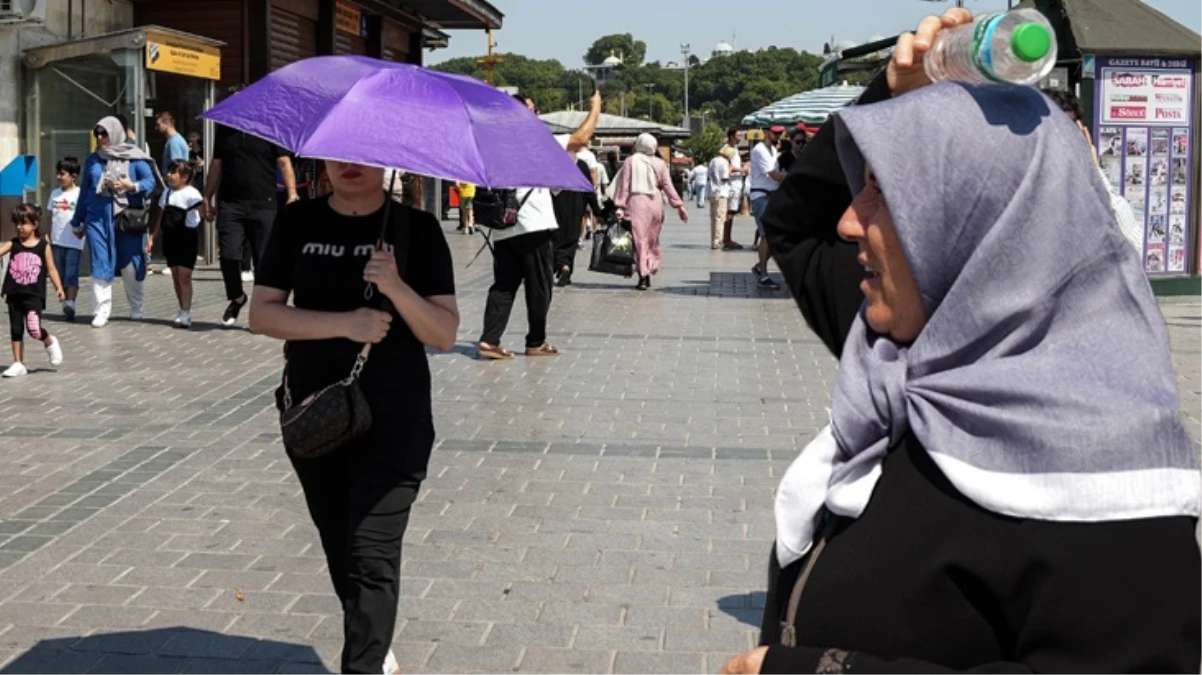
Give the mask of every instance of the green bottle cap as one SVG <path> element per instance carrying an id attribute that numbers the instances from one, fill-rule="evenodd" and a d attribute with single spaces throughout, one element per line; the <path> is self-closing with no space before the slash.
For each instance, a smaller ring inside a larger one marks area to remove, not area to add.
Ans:
<path id="1" fill-rule="evenodd" d="M 1043 59 L 1050 51 L 1052 47 L 1052 36 L 1045 26 L 1035 22 L 1028 22 L 1017 27 L 1012 35 L 1011 46 L 1015 55 L 1024 62 L 1034 62 Z"/>

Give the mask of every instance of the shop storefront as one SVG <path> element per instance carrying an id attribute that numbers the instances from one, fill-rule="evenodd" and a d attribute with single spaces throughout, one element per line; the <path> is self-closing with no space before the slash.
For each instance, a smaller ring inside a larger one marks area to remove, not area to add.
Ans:
<path id="1" fill-rule="evenodd" d="M 44 202 L 55 185 L 54 169 L 57 159 L 68 155 L 84 159 L 95 149 L 91 130 L 100 118 L 119 113 L 130 121 L 139 143 L 160 157 L 165 139 L 154 131 L 153 120 L 157 112 L 170 111 L 181 134 L 198 133 L 202 139 L 212 139 L 210 124 L 200 121 L 198 116 L 215 102 L 215 86 L 222 69 L 222 42 L 157 26 L 145 26 L 125 31 L 31 49 L 24 54 L 25 146 L 40 159 L 37 199 Z M 203 143 L 201 153 L 207 165 L 212 150 Z M 212 236 L 204 237 L 203 252 L 211 249 Z"/>
<path id="2" fill-rule="evenodd" d="M 1077 0 L 1022 0 L 1021 6 L 1038 8 L 1056 26 L 1059 54 L 1057 69 L 1069 90 L 1079 93 L 1107 180 L 1127 198 L 1144 230 L 1144 268 L 1158 294 L 1200 293 L 1199 261 L 1202 256 L 1202 238 L 1199 231 L 1199 153 L 1195 151 L 1202 114 L 1202 95 L 1197 80 L 1202 47 L 1200 36 L 1139 0 L 1109 0 L 1105 3 Z"/>

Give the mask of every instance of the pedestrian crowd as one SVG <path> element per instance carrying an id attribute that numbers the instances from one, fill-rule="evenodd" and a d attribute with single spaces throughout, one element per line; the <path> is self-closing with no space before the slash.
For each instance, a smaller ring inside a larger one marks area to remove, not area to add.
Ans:
<path id="1" fill-rule="evenodd" d="M 554 137 L 593 190 L 516 189 L 513 227 L 490 229 L 492 191 L 459 181 L 460 232 L 486 234 L 494 268 L 475 351 L 481 359 L 513 360 L 503 341 L 519 288 L 525 291 L 527 357 L 557 357 L 547 329 L 554 288 L 570 286 L 582 242 L 607 243 L 613 231 L 634 241 L 628 272 L 644 292 L 661 268 L 660 236 L 667 206 L 688 224 L 688 201 L 708 210 L 711 249 L 740 250 L 731 233 L 745 203 L 755 223 L 755 280 L 762 289 L 780 288 L 768 271 L 775 260 L 808 325 L 840 362 L 827 425 L 790 466 L 777 491 L 760 646 L 730 659 L 722 673 L 1141 671 L 1197 672 L 1200 656 L 1202 569 L 1195 533 L 1200 505 L 1196 452 L 1180 420 L 1166 330 L 1143 270 L 1131 207 L 1107 187 L 1082 137 L 1082 114 L 1073 97 L 1005 84 L 930 83 L 921 62 L 938 32 L 971 21 L 968 10 L 952 9 L 901 38 L 890 63 L 860 99 L 817 129 L 770 127 L 741 155 L 742 131 L 732 128 L 716 156 L 674 176 L 653 135 L 639 135 L 628 157 L 589 151 L 602 105 L 596 92 L 581 127 Z M 3 376 L 24 375 L 23 335 L 41 341 L 53 366 L 63 363 L 62 349 L 41 321 L 49 280 L 69 322 L 75 319 L 82 246 L 87 241 L 96 328 L 110 319 L 112 286 L 120 276 L 132 319 L 142 319 L 149 254 L 161 246 L 178 301 L 177 326 L 190 327 L 199 224 L 215 219 L 228 326 L 248 307 L 250 331 L 285 341 L 286 362 L 276 394 L 287 451 L 328 562 L 329 576 L 344 613 L 343 672 L 400 672 L 391 645 L 398 610 L 402 541 L 436 440 L 426 348 L 451 349 L 460 323 L 447 237 L 408 175 L 396 201 L 397 177 L 384 169 L 328 159 L 314 178 L 321 198 L 300 205 L 293 159 L 286 150 L 240 130 L 221 129 L 209 167 L 200 162 L 198 138 L 183 139 L 165 112 L 155 126 L 168 142 L 159 163 L 132 142 L 121 119 L 106 116 L 94 125 L 95 153 L 58 161 L 49 238 L 40 233 L 41 209 L 23 204 L 11 215 L 18 236 L 0 246 L 11 258 L 3 279 L 15 359 Z M 315 405 L 354 418 L 334 452 L 321 451 L 290 430 Z M 243 288 L 245 250 L 254 264 L 254 291 Z"/>

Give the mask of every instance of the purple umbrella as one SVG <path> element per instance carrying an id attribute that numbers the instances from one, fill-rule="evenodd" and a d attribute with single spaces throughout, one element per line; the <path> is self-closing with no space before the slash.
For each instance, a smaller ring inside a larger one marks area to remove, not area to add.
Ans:
<path id="1" fill-rule="evenodd" d="M 337 160 L 395 169 L 494 188 L 539 187 L 591 192 L 591 185 L 539 118 L 508 94 L 472 78 L 358 56 L 324 56 L 296 62 L 274 72 L 204 113 L 203 117 L 272 142 L 303 157 Z"/>

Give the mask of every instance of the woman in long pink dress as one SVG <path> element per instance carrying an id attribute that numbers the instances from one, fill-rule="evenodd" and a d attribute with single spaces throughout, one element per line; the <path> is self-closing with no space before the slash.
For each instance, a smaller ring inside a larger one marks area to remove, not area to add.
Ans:
<path id="1" fill-rule="evenodd" d="M 647 290 L 650 285 L 650 277 L 658 272 L 661 260 L 660 256 L 659 239 L 664 217 L 663 198 L 666 197 L 670 205 L 677 209 L 682 221 L 687 222 L 688 212 L 673 185 L 667 165 L 656 153 L 657 142 L 651 134 L 641 134 L 636 141 L 634 154 L 626 160 L 619 174 L 614 201 L 622 216 L 631 221 L 636 245 L 636 270 L 639 277 L 637 290 Z"/>

